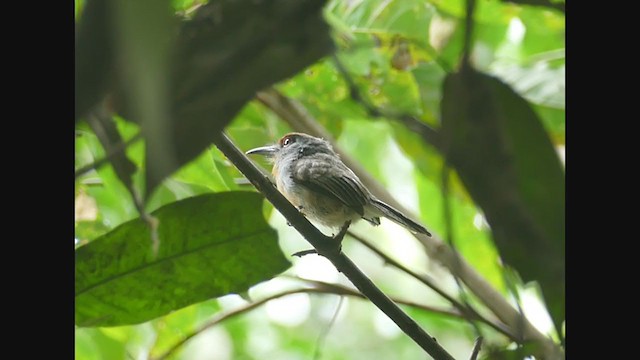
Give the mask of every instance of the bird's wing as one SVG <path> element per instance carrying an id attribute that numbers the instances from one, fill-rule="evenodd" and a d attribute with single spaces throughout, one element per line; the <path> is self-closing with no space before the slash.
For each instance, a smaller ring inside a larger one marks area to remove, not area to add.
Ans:
<path id="1" fill-rule="evenodd" d="M 292 178 L 297 183 L 306 187 L 310 190 L 338 200 L 355 211 L 362 216 L 364 215 L 364 207 L 368 199 L 358 180 L 354 179 L 347 175 L 337 176 L 330 169 L 326 169 L 316 167 L 311 171 L 294 171 Z"/>

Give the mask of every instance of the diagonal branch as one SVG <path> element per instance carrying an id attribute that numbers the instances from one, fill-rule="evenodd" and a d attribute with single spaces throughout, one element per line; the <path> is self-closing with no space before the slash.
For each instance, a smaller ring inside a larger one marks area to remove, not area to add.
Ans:
<path id="1" fill-rule="evenodd" d="M 478 356 L 482 346 L 483 341 L 483 337 L 479 336 L 475 341 L 471 356 L 470 355 L 470 360 L 476 360 Z"/>
<path id="2" fill-rule="evenodd" d="M 464 37 L 462 55 L 462 65 L 463 69 L 470 66 L 470 60 L 473 42 L 473 28 L 475 24 L 473 20 L 476 5 L 475 0 L 466 0 L 466 11 L 464 31 Z"/>
<path id="3" fill-rule="evenodd" d="M 480 314 L 468 304 L 461 303 L 450 295 L 448 294 L 431 280 L 428 276 L 419 274 L 408 268 L 386 254 L 365 239 L 356 234 L 349 232 L 349 235 L 382 258 L 384 262 L 406 273 L 430 288 L 448 301 L 469 321 L 477 320 L 482 322 L 514 341 L 519 339 L 509 331 L 503 323 L 495 323 Z"/>
<path id="4" fill-rule="evenodd" d="M 358 288 L 363 294 L 392 320 L 402 330 L 435 359 L 454 359 L 451 355 L 445 350 L 411 318 L 405 313 L 365 276 L 354 263 L 336 247 L 334 239 L 323 234 L 316 228 L 278 191 L 264 174 L 239 151 L 226 135 L 221 133 L 216 135 L 214 141 L 216 145 L 225 155 L 252 183 L 274 206 L 304 238 L 315 247 L 319 254 L 324 256 Z"/>
<path id="5" fill-rule="evenodd" d="M 425 141 L 439 150 L 441 146 L 441 136 L 439 132 L 413 116 L 406 114 L 392 113 L 388 111 L 377 108 L 361 95 L 355 83 L 338 57 L 334 53 L 333 58 L 333 63 L 348 85 L 352 99 L 364 107 L 368 114 L 373 117 L 383 117 L 400 122 L 402 124 L 410 130 L 420 135 Z"/>
<path id="6" fill-rule="evenodd" d="M 103 104 L 89 115 L 87 121 L 108 155 L 107 157 L 113 168 L 118 178 L 123 184 L 131 196 L 134 205 L 140 216 L 150 229 L 150 239 L 154 256 L 157 254 L 160 244 L 157 231 L 159 223 L 157 219 L 150 215 L 145 209 L 143 200 L 133 183 L 132 177 L 136 169 L 135 165 L 126 155 L 123 151 L 119 150 L 119 146 L 124 143 L 117 129 L 111 120 L 111 115 L 104 104 Z"/>
<path id="7" fill-rule="evenodd" d="M 477 297 L 509 328 L 511 333 L 516 333 L 516 329 L 523 327 L 523 340 L 528 340 L 540 343 L 545 354 L 549 354 L 550 358 L 554 358 L 560 351 L 553 342 L 531 325 L 527 319 L 522 319 L 518 311 L 484 278 L 463 258 L 457 254 L 435 233 L 431 238 L 420 234 L 414 234 L 417 240 L 422 244 L 430 258 L 435 259 L 466 284 L 473 294 Z M 286 97 L 271 87 L 270 89 L 257 93 L 257 99 L 291 126 L 295 130 L 326 139 L 340 155 L 342 160 L 349 168 L 353 170 L 367 188 L 381 200 L 406 214 L 412 214 L 409 210 L 393 198 L 390 193 L 373 178 L 361 165 L 345 152 L 341 151 L 335 140 L 313 117 L 300 102 Z"/>

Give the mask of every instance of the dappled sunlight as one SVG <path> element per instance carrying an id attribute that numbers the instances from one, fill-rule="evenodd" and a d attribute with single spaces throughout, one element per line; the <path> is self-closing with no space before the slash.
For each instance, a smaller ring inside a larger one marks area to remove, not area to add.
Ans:
<path id="1" fill-rule="evenodd" d="M 267 314 L 270 320 L 284 326 L 293 327 L 298 326 L 307 319 L 310 313 L 310 308 L 309 295 L 305 294 L 294 294 L 282 298 L 269 301 L 265 306 Z"/>

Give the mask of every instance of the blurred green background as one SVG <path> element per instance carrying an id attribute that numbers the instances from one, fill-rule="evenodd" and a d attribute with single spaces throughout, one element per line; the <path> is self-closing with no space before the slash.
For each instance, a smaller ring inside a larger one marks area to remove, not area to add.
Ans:
<path id="1" fill-rule="evenodd" d="M 329 0 L 323 8 L 338 55 L 360 89 L 374 106 L 394 113 L 409 114 L 438 129 L 444 77 L 457 68 L 463 46 L 464 0 L 391 0 L 387 1 Z M 369 301 L 353 297 L 303 292 L 278 298 L 202 331 L 171 353 L 170 359 L 422 359 L 428 356 Z M 340 149 L 349 154 L 434 233 L 447 237 L 443 208 L 442 173 L 443 159 L 440 153 L 394 119 L 372 118 L 350 95 L 349 87 L 328 56 L 273 87 L 298 102 L 335 138 Z M 565 16 L 561 12 L 544 7 L 534 7 L 496 1 L 478 0 L 471 62 L 477 70 L 498 77 L 526 99 L 540 119 L 564 165 L 565 139 Z M 76 359 L 148 359 L 162 354 L 190 333 L 212 319 L 274 294 L 310 285 L 296 277 L 353 287 L 325 258 L 313 255 L 296 258 L 289 254 L 311 247 L 266 200 L 263 211 L 269 224 L 277 231 L 277 241 L 283 255 L 293 264 L 276 278 L 253 285 L 246 293 L 225 295 L 191 305 L 141 324 L 111 327 L 75 327 Z M 524 283 L 505 273 L 485 217 L 455 175 L 449 196 L 455 245 L 464 258 L 515 307 L 521 307 L 528 320 L 542 333 L 558 339 L 536 283 Z M 129 193 L 109 164 L 78 177 L 75 182 L 75 244 L 78 249 L 139 215 Z M 148 212 L 195 195 L 233 190 L 256 191 L 214 145 L 162 182 L 147 203 Z M 452 295 L 461 291 L 451 273 L 429 258 L 409 232 L 384 219 L 381 226 L 374 228 L 362 221 L 351 228 L 411 270 L 427 275 Z M 342 249 L 388 296 L 448 310 L 450 304 L 424 285 L 386 263 L 354 239 L 346 237 Z M 260 101 L 249 101 L 225 129 L 242 151 L 274 142 L 293 129 Z M 408 306 L 401 307 L 457 359 L 468 359 L 477 333 L 473 326 L 461 318 Z M 105 150 L 87 123 L 76 123 L 76 169 L 105 157 Z M 490 349 L 502 350 L 515 348 L 510 339 L 480 323 L 485 340 L 481 356 L 490 356 Z M 140 141 L 127 148 L 126 154 L 139 169 L 145 168 L 144 142 Z M 116 116 L 114 120 L 122 139 L 129 139 L 139 132 L 139 126 Z M 174 12 L 183 13 L 200 5 L 199 1 L 173 0 Z M 490 314 L 471 293 L 467 299 L 483 314 Z M 76 19 L 81 19 L 84 1 L 75 0 Z M 134 185 L 143 186 L 143 170 L 134 173 Z M 271 166 L 261 159 L 254 159 L 269 172 Z M 518 300 L 509 288 L 517 288 Z"/>

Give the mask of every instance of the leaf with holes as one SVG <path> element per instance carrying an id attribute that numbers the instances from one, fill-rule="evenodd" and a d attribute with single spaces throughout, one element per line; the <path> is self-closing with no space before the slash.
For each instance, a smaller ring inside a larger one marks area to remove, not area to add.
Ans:
<path id="1" fill-rule="evenodd" d="M 159 222 L 158 231 L 160 246 L 157 256 L 153 254 L 149 229 L 143 221 L 136 219 L 123 224 L 105 235 L 76 250 L 75 314 L 77 326 L 116 326 L 141 323 L 147 321 L 192 304 L 231 293 L 239 293 L 286 270 L 290 265 L 278 247 L 276 232 L 267 224 L 262 215 L 262 196 L 252 192 L 225 192 L 188 198 L 162 207 L 152 214 Z"/>

